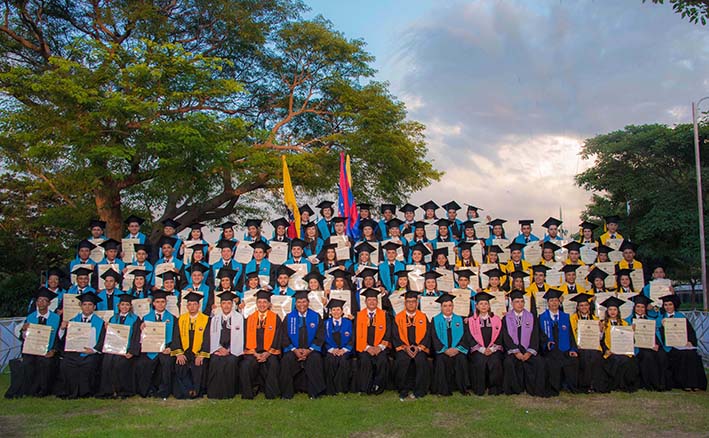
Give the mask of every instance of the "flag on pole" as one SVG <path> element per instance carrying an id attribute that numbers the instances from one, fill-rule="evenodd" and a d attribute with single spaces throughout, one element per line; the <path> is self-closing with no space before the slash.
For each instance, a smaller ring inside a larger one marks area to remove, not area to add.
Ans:
<path id="1" fill-rule="evenodd" d="M 284 203 L 288 213 L 289 226 L 287 234 L 289 238 L 301 237 L 301 228 L 300 215 L 293 189 L 289 172 L 285 156 L 282 156 L 283 170 L 283 183 Z"/>
<path id="2" fill-rule="evenodd" d="M 346 226 L 347 235 L 355 239 L 359 238 L 359 217 L 351 186 L 350 161 L 349 154 L 345 159 L 345 154 L 341 152 L 340 157 L 339 199 L 338 204 L 340 215 L 347 217 Z"/>

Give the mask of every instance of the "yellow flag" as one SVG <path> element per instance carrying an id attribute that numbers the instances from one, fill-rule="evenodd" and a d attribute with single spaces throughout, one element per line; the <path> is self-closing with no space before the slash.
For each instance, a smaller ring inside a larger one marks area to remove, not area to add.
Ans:
<path id="1" fill-rule="evenodd" d="M 283 184 L 284 202 L 286 206 L 291 212 L 295 226 L 295 234 L 299 239 L 301 236 L 301 228 L 300 215 L 293 189 L 289 172 L 285 156 L 282 156 L 283 170 Z"/>
<path id="2" fill-rule="evenodd" d="M 350 166 L 350 157 L 348 154 L 346 157 L 346 171 L 348 182 L 350 189 L 352 186 L 352 180 Z"/>

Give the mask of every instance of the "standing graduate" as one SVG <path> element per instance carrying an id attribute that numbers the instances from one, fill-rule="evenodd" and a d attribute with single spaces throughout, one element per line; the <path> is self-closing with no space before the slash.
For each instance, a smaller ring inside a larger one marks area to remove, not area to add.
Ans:
<path id="1" fill-rule="evenodd" d="M 397 251 L 402 245 L 392 242 L 388 242 L 381 247 L 384 250 L 385 260 L 380 263 L 378 268 L 379 278 L 383 287 L 390 293 L 396 288 L 396 272 L 407 268 L 404 263 L 396 259 Z"/>
<path id="2" fill-rule="evenodd" d="M 599 304 L 606 308 L 603 326 L 602 347 L 604 351 L 604 358 L 603 367 L 608 377 L 609 387 L 610 390 L 620 390 L 626 392 L 633 392 L 638 389 L 639 379 L 639 371 L 634 355 L 619 354 L 614 354 L 611 350 L 611 333 L 612 327 L 619 326 L 626 326 L 629 324 L 622 317 L 620 311 L 620 306 L 626 302 L 615 297 L 611 297 Z"/>
<path id="3" fill-rule="evenodd" d="M 106 287 L 97 294 L 102 301 L 97 305 L 97 310 L 110 310 L 117 314 L 120 300 L 123 293 L 118 287 L 121 281 L 121 275 L 112 269 L 109 269 L 100 277 L 104 279 L 104 286 Z"/>
<path id="4" fill-rule="evenodd" d="M 146 328 L 145 322 L 163 323 L 165 327 L 164 349 L 160 352 L 146 353 L 141 353 L 135 364 L 136 376 L 136 392 L 143 397 L 154 396 L 166 399 L 172 391 L 172 377 L 175 359 L 171 354 L 171 343 L 177 321 L 177 317 L 166 310 L 167 298 L 171 293 L 163 290 L 156 290 L 152 295 L 152 310 L 144 317 L 140 329 L 142 333 Z"/>
<path id="5" fill-rule="evenodd" d="M 179 399 L 196 398 L 201 395 L 205 377 L 205 370 L 207 366 L 205 359 L 209 359 L 209 352 L 203 349 L 203 340 L 207 327 L 209 317 L 200 311 L 200 300 L 204 297 L 196 292 L 189 292 L 183 298 L 186 302 L 187 312 L 181 315 L 174 327 L 171 349 L 171 355 L 176 358 L 174 390 L 175 397 Z"/>
<path id="6" fill-rule="evenodd" d="M 287 235 L 289 224 L 288 220 L 282 217 L 270 222 L 274 229 L 273 236 L 271 240 L 276 242 L 289 243 L 290 241 Z"/>
<path id="7" fill-rule="evenodd" d="M 578 384 L 578 388 L 580 392 L 590 393 L 597 392 L 608 392 L 608 384 L 606 375 L 603 369 L 603 356 L 599 338 L 599 343 L 595 348 L 589 349 L 578 348 L 579 367 Z M 591 310 L 591 303 L 593 296 L 586 293 L 580 293 L 570 299 L 576 302 L 576 312 L 570 315 L 570 322 L 574 340 L 578 340 L 578 320 L 589 320 L 598 321 L 599 329 L 599 334 L 601 329 L 601 323 Z"/>
<path id="8" fill-rule="evenodd" d="M 471 338 L 470 359 L 470 379 L 473 392 L 481 397 L 487 389 L 489 395 L 500 395 L 503 390 L 503 361 L 504 355 L 502 341 L 502 319 L 491 311 L 490 302 L 495 297 L 485 292 L 478 292 L 475 296 L 476 305 L 474 314 L 468 320 L 468 332 Z"/>
<path id="9" fill-rule="evenodd" d="M 395 351 L 395 377 L 400 399 L 404 400 L 408 397 L 414 399 L 423 397 L 427 394 L 430 384 L 430 367 L 428 363 L 428 357 L 431 347 L 431 333 L 427 317 L 422 311 L 418 310 L 419 293 L 415 291 L 408 291 L 404 294 L 405 302 L 405 309 L 396 315 L 394 329 L 392 333 L 392 346 Z M 414 367 L 415 378 L 413 388 L 407 378 L 410 366 Z"/>
<path id="10" fill-rule="evenodd" d="M 550 394 L 557 395 L 563 389 L 572 393 L 577 392 L 578 368 L 578 357 L 577 348 L 570 321 L 570 316 L 561 309 L 561 300 L 562 292 L 556 289 L 549 289 L 543 297 L 547 302 L 548 308 L 539 317 L 539 322 L 541 333 L 542 356 L 545 360 Z"/>
<path id="11" fill-rule="evenodd" d="M 446 210 L 447 214 L 446 218 L 450 223 L 449 231 L 455 240 L 460 240 L 463 234 L 462 221 L 457 218 L 457 211 L 461 209 L 461 207 L 456 201 L 451 201 L 447 203 L 442 205 L 442 208 Z"/>
<path id="12" fill-rule="evenodd" d="M 325 200 L 315 206 L 320 209 L 320 213 L 321 217 L 316 224 L 319 236 L 324 240 L 327 240 L 334 232 L 334 224 L 332 220 L 334 215 L 334 211 L 333 208 L 334 202 Z"/>
<path id="13" fill-rule="evenodd" d="M 617 215 L 604 216 L 606 232 L 601 235 L 599 239 L 601 244 L 605 245 L 608 239 L 618 239 L 622 240 L 623 236 L 618 232 L 620 217 Z"/>
<path id="14" fill-rule="evenodd" d="M 387 350 L 391 344 L 392 323 L 384 310 L 378 308 L 378 300 L 379 290 L 368 288 L 360 293 L 365 297 L 365 308 L 357 313 L 355 323 L 355 347 L 359 363 L 359 367 L 357 375 L 358 388 L 361 393 L 374 394 L 380 394 L 384 391 L 388 372 Z"/>
<path id="15" fill-rule="evenodd" d="M 65 319 L 60 326 L 59 337 L 65 343 L 66 330 L 70 321 L 89 323 L 92 328 L 92 347 L 85 347 L 84 352 L 64 352 L 60 365 L 60 373 L 64 388 L 60 391 L 60 395 L 67 398 L 76 398 L 92 396 L 96 388 L 96 381 L 97 371 L 100 361 L 100 352 L 102 348 L 100 341 L 104 327 L 104 321 L 94 313 L 96 306 L 101 300 L 94 292 L 86 292 L 76 297 L 81 303 L 81 312 L 70 319 Z"/>
<path id="16" fill-rule="evenodd" d="M 469 385 L 467 356 L 470 343 L 470 337 L 462 316 L 453 313 L 453 301 L 457 297 L 447 293 L 435 300 L 441 305 L 441 312 L 433 317 L 431 324 L 432 331 L 432 347 L 434 355 L 434 371 L 432 393 L 447 396 L 452 395 L 452 389 L 456 389 L 463 395 L 471 395 L 467 389 Z M 459 298 L 467 301 L 471 300 L 467 296 Z"/>
<path id="17" fill-rule="evenodd" d="M 282 341 L 280 317 L 269 309 L 272 292 L 265 290 L 259 290 L 256 294 L 256 311 L 246 319 L 245 334 L 245 343 L 244 354 L 240 368 L 240 383 L 242 399 L 253 399 L 257 392 L 253 388 L 257 386 L 264 391 L 266 399 L 276 399 L 280 394 L 279 381 L 281 352 L 280 347 Z"/>
<path id="18" fill-rule="evenodd" d="M 528 219 L 519 220 L 520 228 L 520 234 L 514 239 L 514 243 L 526 244 L 534 241 L 538 241 L 540 239 L 532 233 L 532 225 L 534 222 L 534 220 Z"/>
<path id="19" fill-rule="evenodd" d="M 322 348 L 324 340 L 324 330 L 322 318 L 318 313 L 308 308 L 309 306 L 308 291 L 303 290 L 295 293 L 295 309 L 286 315 L 282 324 L 282 353 L 280 373 L 280 383 L 281 397 L 285 399 L 292 399 L 296 389 L 305 389 L 311 399 L 315 399 L 325 392 L 326 386 L 323 373 Z"/>
<path id="20" fill-rule="evenodd" d="M 668 361 L 666 352 L 665 352 L 657 335 L 655 335 L 655 340 L 653 348 L 635 348 L 635 355 L 639 369 L 641 384 L 642 388 L 649 391 L 661 391 L 668 390 L 666 383 L 666 371 L 668 368 Z M 641 293 L 629 298 L 634 304 L 633 312 L 626 318 L 626 322 L 630 325 L 635 325 L 635 319 L 648 320 L 653 320 L 656 318 L 650 318 L 647 313 L 648 305 L 653 301 Z"/>
<path id="21" fill-rule="evenodd" d="M 182 240 L 176 234 L 176 230 L 181 224 L 173 219 L 169 218 L 162 221 L 163 229 L 163 233 L 160 237 L 161 240 L 163 237 L 170 238 L 174 238 L 175 242 L 173 246 L 175 255 L 179 255 L 182 248 Z M 157 248 L 157 251 L 153 259 L 159 259 L 165 255 L 161 248 Z"/>
<path id="22" fill-rule="evenodd" d="M 101 365 L 100 387 L 96 396 L 102 398 L 128 397 L 135 394 L 134 373 L 135 357 L 140 354 L 140 331 L 141 319 L 132 312 L 132 304 L 133 296 L 128 294 L 122 294 L 119 299 L 116 312 L 105 325 L 107 329 L 109 324 L 119 324 L 129 327 L 128 342 L 126 353 L 104 353 Z M 104 329 L 101 344 L 105 345 L 106 328 Z"/>
<path id="23" fill-rule="evenodd" d="M 260 278 L 264 278 L 268 285 L 272 286 L 275 282 L 275 270 L 270 261 L 266 258 L 267 252 L 271 247 L 264 240 L 257 240 L 250 244 L 253 249 L 253 255 L 251 260 L 246 264 L 244 266 L 243 272 L 247 274 L 255 271 Z M 261 280 L 261 286 L 265 286 Z"/>
<path id="24" fill-rule="evenodd" d="M 238 391 L 239 367 L 239 362 L 244 350 L 244 320 L 242 314 L 235 311 L 234 306 L 234 300 L 237 296 L 231 291 L 224 291 L 218 295 L 221 300 L 220 307 L 209 320 L 203 341 L 201 350 L 208 352 L 210 356 L 206 382 L 206 392 L 209 399 L 229 399 L 234 397 Z"/>
<path id="25" fill-rule="evenodd" d="M 128 233 L 123 239 L 138 239 L 139 244 L 147 244 L 147 237 L 140 231 L 140 227 L 145 220 L 144 219 L 134 215 L 131 215 L 123 221 L 126 224 Z"/>
<path id="26" fill-rule="evenodd" d="M 503 319 L 503 344 L 507 353 L 504 363 L 504 389 L 506 394 L 518 394 L 524 391 L 533 396 L 546 396 L 545 381 L 545 362 L 539 355 L 540 350 L 539 346 L 540 338 L 538 323 L 533 315 L 525 309 L 524 292 L 516 289 L 508 295 L 512 305 L 512 310 L 506 313 Z"/>
<path id="27" fill-rule="evenodd" d="M 671 381 L 673 388 L 680 388 L 686 391 L 705 391 L 707 387 L 707 380 L 701 358 L 697 351 L 697 338 L 695 330 L 683 313 L 678 311 L 680 300 L 676 294 L 671 294 L 660 297 L 663 305 L 661 314 L 657 321 L 659 338 L 667 354 L 669 363 L 668 386 Z M 684 347 L 668 347 L 666 343 L 663 320 L 683 317 L 686 323 L 687 343 Z"/>
<path id="28" fill-rule="evenodd" d="M 389 227 L 388 222 L 395 218 L 396 212 L 396 205 L 390 204 L 385 203 L 380 205 L 380 212 L 382 216 L 377 225 L 376 233 L 380 241 L 388 239 L 390 236 L 389 231 Z"/>
<path id="29" fill-rule="evenodd" d="M 344 313 L 343 308 L 345 301 L 337 299 L 330 299 L 326 306 L 329 311 L 330 317 L 324 322 L 325 378 L 327 395 L 335 395 L 339 393 L 345 393 L 349 391 L 352 374 L 351 359 L 354 339 L 353 324 L 351 320 L 343 317 Z"/>
<path id="30" fill-rule="evenodd" d="M 550 217 L 541 225 L 548 230 L 543 239 L 544 242 L 553 241 L 559 241 L 564 240 L 559 233 L 559 226 L 564 222 L 560 220 L 553 217 Z"/>

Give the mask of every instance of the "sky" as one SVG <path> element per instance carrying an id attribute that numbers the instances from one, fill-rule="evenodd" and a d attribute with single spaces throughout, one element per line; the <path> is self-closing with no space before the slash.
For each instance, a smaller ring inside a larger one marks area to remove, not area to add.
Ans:
<path id="1" fill-rule="evenodd" d="M 547 217 L 562 214 L 566 226 L 573 231 L 591 194 L 574 185 L 574 175 L 593 165 L 578 155 L 584 139 L 621 129 L 630 124 L 661 123 L 668 124 L 691 123 L 691 102 L 709 94 L 709 27 L 695 25 L 674 14 L 670 6 L 655 5 L 637 0 L 600 0 L 546 1 L 488 0 L 484 1 L 364 0 L 353 1 L 309 0 L 309 16 L 322 15 L 349 38 L 364 39 L 368 51 L 375 56 L 376 80 L 389 81 L 391 92 L 406 103 L 410 118 L 425 123 L 429 156 L 435 167 L 445 172 L 441 180 L 411 196 L 411 202 L 418 205 L 432 198 L 440 204 L 452 200 L 484 207 L 483 213 L 513 221 L 522 218 L 536 219 L 536 232 Z"/>

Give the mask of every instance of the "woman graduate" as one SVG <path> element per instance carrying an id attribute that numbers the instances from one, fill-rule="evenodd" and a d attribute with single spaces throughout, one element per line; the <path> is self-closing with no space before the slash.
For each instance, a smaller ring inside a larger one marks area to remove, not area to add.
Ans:
<path id="1" fill-rule="evenodd" d="M 666 371 L 668 367 L 668 361 L 667 356 L 657 336 L 655 336 L 655 342 L 653 348 L 635 348 L 635 355 L 639 369 L 642 388 L 649 391 L 662 391 L 670 389 L 666 385 Z M 648 316 L 647 309 L 652 300 L 642 294 L 639 294 L 629 298 L 634 302 L 633 312 L 626 318 L 626 322 L 630 325 L 635 325 L 635 319 L 648 320 L 652 320 L 656 319 Z"/>
<path id="2" fill-rule="evenodd" d="M 476 307 L 475 312 L 467 321 L 469 334 L 471 338 L 470 357 L 470 381 L 473 392 L 481 397 L 487 389 L 489 395 L 500 395 L 503 390 L 503 360 L 504 356 L 502 342 L 502 319 L 491 311 L 489 301 L 495 297 L 485 292 L 478 292 L 475 296 Z"/>
<path id="3" fill-rule="evenodd" d="M 346 301 L 332 298 L 327 304 L 330 316 L 324 323 L 324 343 L 325 357 L 324 366 L 327 395 L 334 395 L 349 392 L 352 375 L 351 357 L 352 357 L 354 335 L 352 320 L 343 317 L 343 307 Z"/>
<path id="4" fill-rule="evenodd" d="M 183 298 L 186 302 L 187 312 L 180 316 L 174 327 L 171 349 L 171 355 L 176 358 L 174 390 L 175 397 L 179 399 L 196 398 L 201 395 L 202 388 L 205 378 L 205 370 L 207 366 L 205 359 L 209 359 L 209 352 L 203 349 L 203 342 L 209 317 L 200 311 L 200 301 L 204 296 L 194 292 L 189 292 Z"/>
<path id="5" fill-rule="evenodd" d="M 334 202 L 325 200 L 316 205 L 316 208 L 319 208 L 321 217 L 316 223 L 317 228 L 319 236 L 324 240 L 329 238 L 334 232 L 334 224 L 332 220 L 334 215 L 334 211 L 333 208 Z"/>
<path id="6" fill-rule="evenodd" d="M 94 313 L 96 306 L 101 300 L 94 292 L 86 292 L 76 297 L 81 303 L 81 312 L 69 320 L 65 319 L 60 326 L 59 338 L 65 342 L 66 330 L 70 321 L 89 323 L 91 327 L 91 347 L 86 346 L 83 352 L 64 352 L 60 365 L 61 380 L 65 387 L 60 391 L 60 395 L 67 398 L 73 398 L 88 397 L 93 395 L 97 384 L 96 379 L 97 371 L 100 360 L 99 352 L 103 349 L 100 341 L 104 327 L 104 321 Z"/>
<path id="7" fill-rule="evenodd" d="M 209 320 L 205 333 L 201 350 L 210 354 L 206 383 L 206 389 L 207 397 L 211 399 L 229 399 L 234 397 L 238 391 L 239 361 L 243 354 L 244 344 L 244 320 L 242 314 L 235 311 L 234 306 L 234 299 L 236 295 L 231 291 L 225 291 L 218 294 L 221 301 L 220 307 Z"/>
<path id="8" fill-rule="evenodd" d="M 609 387 L 610 390 L 618 390 L 626 392 L 633 392 L 638 389 L 639 379 L 639 371 L 634 355 L 616 354 L 612 353 L 611 348 L 611 329 L 615 326 L 626 326 L 629 324 L 622 317 L 620 313 L 620 307 L 625 301 L 615 297 L 611 297 L 599 304 L 606 308 L 605 317 L 603 324 L 602 346 L 604 353 L 604 360 L 603 367 L 608 377 Z"/>
<path id="9" fill-rule="evenodd" d="M 432 387 L 432 393 L 445 396 L 452 396 L 452 389 L 456 389 L 463 395 L 470 395 L 468 388 L 469 384 L 467 355 L 470 344 L 470 337 L 462 316 L 453 313 L 453 301 L 457 297 L 447 293 L 440 297 L 435 301 L 441 304 L 441 313 L 434 316 L 431 322 L 432 334 L 432 351 L 434 355 L 434 371 Z M 467 297 L 459 298 L 467 301 L 471 299 Z"/>
<path id="10" fill-rule="evenodd" d="M 109 324 L 119 324 L 129 327 L 127 348 L 125 353 L 105 353 L 101 362 L 100 385 L 96 396 L 100 398 L 114 398 L 118 397 L 125 398 L 135 394 L 134 375 L 134 358 L 140 354 L 140 331 L 141 319 L 132 312 L 132 304 L 133 296 L 128 294 L 120 295 L 116 313 L 111 317 L 104 330 L 100 342 L 105 348 L 106 344 L 106 330 Z"/>
<path id="11" fill-rule="evenodd" d="M 146 278 L 151 273 L 144 270 L 140 270 L 136 269 L 130 273 L 134 276 L 132 286 L 129 290 L 124 292 L 136 299 L 141 299 L 148 298 L 150 293 Z"/>
<path id="12" fill-rule="evenodd" d="M 156 290 L 152 295 L 152 310 L 144 317 L 140 329 L 142 333 L 146 328 L 145 322 L 163 323 L 165 327 L 164 349 L 160 352 L 141 353 L 135 364 L 136 376 L 136 392 L 143 397 L 154 396 L 165 399 L 170 395 L 172 388 L 172 377 L 175 360 L 171 353 L 171 344 L 177 317 L 166 310 L 167 298 L 170 293 L 163 290 Z"/>
<path id="13" fill-rule="evenodd" d="M 532 313 L 525 309 L 524 290 L 514 290 L 508 294 L 512 304 L 512 310 L 506 313 L 503 319 L 503 343 L 507 355 L 503 363 L 504 375 L 504 389 L 506 394 L 519 394 L 524 391 L 533 396 L 546 396 L 545 380 L 545 360 L 539 356 L 540 348 L 540 336 L 538 323 Z"/>
<path id="14" fill-rule="evenodd" d="M 661 297 L 663 305 L 662 310 L 657 322 L 659 337 L 667 353 L 669 364 L 668 387 L 680 388 L 687 391 L 707 390 L 707 380 L 701 358 L 697 352 L 697 338 L 695 330 L 683 313 L 678 311 L 680 300 L 675 293 Z M 686 323 L 687 343 L 685 347 L 669 347 L 665 337 L 664 320 L 683 317 Z M 673 386 L 669 386 L 670 381 Z"/>
<path id="15" fill-rule="evenodd" d="M 321 253 L 324 242 L 318 235 L 318 228 L 315 222 L 309 222 L 303 226 L 304 230 L 304 237 L 303 239 L 306 243 L 304 250 L 306 257 L 311 257 L 317 255 Z"/>
<path id="16" fill-rule="evenodd" d="M 603 357 L 600 340 L 596 348 L 590 349 L 578 348 L 579 366 L 578 388 L 580 392 L 590 393 L 595 392 L 608 392 L 608 384 L 606 375 L 603 369 Z M 591 310 L 591 300 L 593 300 L 593 296 L 587 293 L 580 293 L 570 299 L 576 302 L 576 312 L 570 315 L 570 322 L 573 333 L 573 339 L 578 340 L 578 320 L 591 320 L 598 321 L 599 333 L 601 329 L 601 323 Z"/>
<path id="17" fill-rule="evenodd" d="M 273 235 L 271 240 L 276 242 L 289 243 L 290 241 L 287 235 L 289 224 L 288 220 L 283 217 L 277 219 L 270 222 L 274 229 Z"/>

